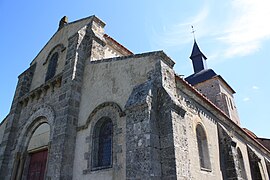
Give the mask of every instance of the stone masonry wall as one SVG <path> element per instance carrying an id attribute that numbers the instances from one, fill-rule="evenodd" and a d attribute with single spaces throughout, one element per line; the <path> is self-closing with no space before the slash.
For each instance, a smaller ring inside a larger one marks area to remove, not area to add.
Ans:
<path id="1" fill-rule="evenodd" d="M 162 178 L 169 179 L 191 179 L 191 173 L 188 149 L 189 145 L 188 143 L 187 128 L 186 120 L 184 118 L 186 112 L 181 105 L 176 97 L 176 91 L 175 74 L 172 68 L 172 65 L 165 63 L 161 61 L 161 71 L 162 85 L 163 87 L 159 89 L 158 100 L 158 117 L 160 137 L 161 160 L 162 174 Z"/>
<path id="2" fill-rule="evenodd" d="M 236 154 L 233 148 L 234 144 L 235 144 L 230 137 L 221 126 L 218 126 L 219 142 L 220 156 L 221 161 L 220 165 L 220 169 L 222 170 L 223 179 L 237 179 L 238 175 L 237 174 L 236 166 L 235 157 L 234 157 Z"/>
<path id="3" fill-rule="evenodd" d="M 198 98 L 201 94 L 193 89 L 189 85 L 179 78 L 177 81 L 177 87 L 179 94 L 179 101 L 186 113 L 184 118 L 187 122 L 187 131 L 194 131 L 194 128 L 189 128 L 194 126 L 192 122 L 203 124 L 205 128 L 209 149 L 211 164 L 211 170 L 207 172 L 200 169 L 198 154 L 197 150 L 193 142 L 196 137 L 194 132 L 188 133 L 192 137 L 188 136 L 188 143 L 190 155 L 190 159 L 192 164 L 192 168 L 191 175 L 193 179 L 235 179 L 251 179 L 252 173 L 250 170 L 250 166 L 247 147 L 251 147 L 258 158 L 261 159 L 259 168 L 265 178 L 267 178 L 266 173 L 266 164 L 262 161 L 263 157 L 269 157 L 269 152 L 258 144 L 239 127 L 232 122 L 226 115 L 217 110 L 208 102 L 202 98 Z M 198 116 L 198 120 L 194 120 L 194 116 Z"/>
<path id="4" fill-rule="evenodd" d="M 23 104 L 19 103 L 19 99 L 24 95 L 29 92 L 30 86 L 35 68 L 35 65 L 33 65 L 20 75 L 19 78 L 14 97 L 10 111 L 7 121 L 7 122 L 0 148 L 1 149 L 0 154 L 0 179 L 9 178 L 11 177 L 11 171 L 13 166 L 12 165 L 14 157 L 14 154 L 11 153 L 13 149 L 14 149 L 16 144 L 14 144 L 13 140 L 16 139 L 16 134 L 19 129 L 18 123 L 21 111 L 22 105 Z"/>
<path id="5" fill-rule="evenodd" d="M 153 109 L 152 102 L 152 85 L 149 81 L 144 84 L 140 85 L 134 89 L 127 103 L 126 108 L 126 173 L 126 179 L 161 179 L 161 166 L 160 162 L 159 149 L 159 140 L 158 136 L 156 120 Z"/>
<path id="6" fill-rule="evenodd" d="M 203 82 L 196 85 L 195 86 L 196 89 L 206 97 L 210 100 L 218 107 L 230 117 L 236 124 L 240 124 L 240 122 L 234 100 L 233 95 L 226 87 L 222 81 L 217 77 L 213 78 Z"/>
<path id="7" fill-rule="evenodd" d="M 196 85 L 195 84 L 196 89 L 200 92 L 206 97 L 210 100 L 221 109 L 229 116 L 229 110 L 227 104 L 227 102 L 225 98 L 223 93 L 221 93 L 221 88 L 219 82 L 219 81 L 214 78 L 203 82 Z"/>
<path id="8" fill-rule="evenodd" d="M 26 136 L 31 136 L 26 131 L 24 135 L 21 129 L 25 129 L 24 127 L 32 128 L 35 123 L 27 125 L 30 115 L 34 112 L 36 107 L 42 107 L 47 104 L 48 104 L 55 113 L 55 119 L 50 124 L 52 128 L 51 139 L 49 147 L 47 174 L 46 178 L 53 179 L 72 179 L 74 152 L 74 146 L 76 138 L 76 130 L 78 118 L 80 95 L 85 61 L 90 57 L 93 39 L 97 39 L 91 28 L 91 23 L 69 38 L 68 43 L 66 59 L 63 73 L 58 75 L 44 84 L 30 92 L 31 78 L 33 74 L 34 66 L 32 66 L 24 73 L 20 76 L 12 106 L 8 121 L 8 123 L 3 140 L 1 144 L 0 179 L 21 178 L 26 180 L 27 170 L 22 166 L 25 162 L 27 166 L 27 158 L 29 158 L 25 153 L 20 151 L 23 147 L 27 145 L 29 137 L 25 138 Z M 39 110 L 39 116 L 43 116 L 46 117 L 45 111 Z M 18 137 L 23 137 L 20 141 Z"/>
<path id="9" fill-rule="evenodd" d="M 183 128 L 183 133 L 186 137 L 186 144 L 187 150 L 184 152 L 188 152 L 186 157 L 184 159 L 188 159 L 188 161 L 186 160 L 186 164 L 189 164 L 189 171 L 189 175 L 190 179 L 214 180 L 221 179 L 221 176 L 219 162 L 218 140 L 216 125 L 216 121 L 210 112 L 206 111 L 201 105 L 194 101 L 193 97 L 186 94 L 185 90 L 185 86 L 183 86 L 177 82 L 177 98 L 183 110 L 186 112 L 180 121 L 183 125 L 182 130 Z M 202 168 L 200 164 L 200 160 L 199 153 L 197 138 L 196 129 L 199 124 L 204 129 L 208 146 L 209 158 L 208 162 L 209 162 L 208 168 Z"/>
<path id="10" fill-rule="evenodd" d="M 116 142 L 116 138 L 113 142 L 119 145 L 122 143 L 123 151 L 119 153 L 113 150 L 113 157 L 117 154 L 122 156 L 121 158 L 117 158 L 117 162 L 115 164 L 116 159 L 113 158 L 113 167 L 111 168 L 92 172 L 91 165 L 83 175 L 80 169 L 86 169 L 85 159 L 83 153 L 88 149 L 87 151 L 91 151 L 90 146 L 86 147 L 83 143 L 76 147 L 74 167 L 75 167 L 74 173 L 76 178 L 83 179 L 95 178 L 98 179 L 112 179 L 118 177 L 122 177 L 126 178 L 126 173 L 129 178 L 137 178 L 133 176 L 136 173 L 138 177 L 142 176 L 144 177 L 148 175 L 141 172 L 147 173 L 144 171 L 140 171 L 140 169 L 131 168 L 126 170 L 126 162 L 128 167 L 137 165 L 134 163 L 130 164 L 131 160 L 125 160 L 128 158 L 137 160 L 132 155 L 126 155 L 126 151 L 124 147 L 130 148 L 131 152 L 139 151 L 141 152 L 143 148 L 150 149 L 158 145 L 154 139 L 158 134 L 155 122 L 156 116 L 153 105 L 155 104 L 152 99 L 154 93 L 152 88 L 155 84 L 154 82 L 157 75 L 159 64 L 159 58 L 164 53 L 158 52 L 154 52 L 152 53 L 147 53 L 126 57 L 121 57 L 92 61 L 88 63 L 86 68 L 84 82 L 82 89 L 82 98 L 80 106 L 79 126 L 84 126 L 87 124 L 89 115 L 94 111 L 96 107 L 105 102 L 113 102 L 118 104 L 125 111 L 127 115 L 122 119 L 117 120 L 117 124 L 123 121 L 123 136 L 127 139 Z M 78 142 L 84 142 L 85 136 L 89 136 L 89 132 L 86 128 L 84 132 L 80 131 L 77 136 Z M 150 163 L 152 153 L 145 159 Z M 94 122 L 90 122 L 89 127 L 91 136 L 91 126 Z M 145 90 L 150 89 L 149 96 L 144 94 L 149 94 Z M 131 169 L 133 175 L 132 175 L 127 172 Z M 140 159 L 141 163 L 143 163 L 144 159 Z M 145 101 L 150 102 L 145 105 Z M 129 107 L 125 110 L 124 106 Z M 146 119 L 141 122 L 141 121 L 144 117 Z M 107 116 L 105 112 L 103 116 Z M 133 138 L 137 135 L 137 139 Z M 151 147 L 148 143 L 151 142 Z M 155 159 L 154 165 L 157 161 Z M 151 117 L 151 120 L 147 119 Z M 128 131 L 126 136 L 126 131 Z"/>
<path id="11" fill-rule="evenodd" d="M 180 122 L 179 115 L 183 116 L 183 112 L 181 108 L 178 108 L 172 100 L 171 97 L 165 89 L 170 89 L 173 85 L 168 84 L 171 73 L 171 67 L 165 65 L 166 63 L 171 65 L 170 61 L 166 61 L 166 57 L 158 57 L 164 60 L 158 59 L 155 70 L 151 75 L 148 81 L 135 87 L 125 107 L 126 109 L 126 139 L 127 143 L 126 160 L 126 173 L 127 179 L 174 179 L 183 177 L 187 174 L 186 179 L 188 179 L 188 169 L 184 172 L 179 169 L 186 166 L 185 160 L 181 159 L 186 154 L 184 144 L 181 145 L 182 134 L 178 134 L 176 122 Z M 179 156 L 178 161 L 176 161 L 176 152 L 177 152 Z M 180 149 L 178 147 L 181 143 Z M 174 115 L 173 111 L 176 112 Z M 163 69 L 164 75 L 162 72 Z"/>
<path id="12" fill-rule="evenodd" d="M 55 132 L 53 135 L 51 146 L 54 150 L 53 154 L 50 156 L 49 160 L 51 163 L 48 168 L 48 175 L 52 175 L 51 179 L 72 179 L 73 174 L 73 163 L 75 151 L 75 144 L 77 132 L 76 130 L 78 121 L 78 116 L 80 107 L 81 93 L 81 88 L 83 80 L 84 68 L 85 61 L 90 57 L 92 52 L 92 47 L 94 50 L 93 40 L 95 36 L 92 30 L 92 26 L 90 23 L 88 26 L 82 29 L 76 34 L 70 38 L 68 44 L 66 62 L 63 75 L 63 82 L 61 98 L 59 99 L 59 103 L 62 104 L 61 108 L 57 110 L 56 117 Z"/>
<path id="13" fill-rule="evenodd" d="M 210 100 L 226 114 L 237 124 L 240 125 L 240 121 L 238 115 L 237 109 L 234 100 L 233 95 L 231 92 L 221 80 L 217 77 L 216 77 L 214 78 L 213 78 L 203 82 L 196 85 L 195 86 L 196 89 L 206 97 Z"/>

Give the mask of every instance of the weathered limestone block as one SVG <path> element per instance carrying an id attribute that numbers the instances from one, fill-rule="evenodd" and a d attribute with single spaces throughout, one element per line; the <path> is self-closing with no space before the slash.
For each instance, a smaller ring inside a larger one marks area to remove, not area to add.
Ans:
<path id="1" fill-rule="evenodd" d="M 158 128 L 153 126 L 157 126 L 157 124 L 154 113 L 155 113 L 152 106 L 153 86 L 150 81 L 149 81 L 134 88 L 132 93 L 126 105 L 126 145 L 127 149 L 126 156 L 126 173 L 127 179 L 161 179 L 161 173 L 160 154 L 158 132 L 152 130 Z"/>

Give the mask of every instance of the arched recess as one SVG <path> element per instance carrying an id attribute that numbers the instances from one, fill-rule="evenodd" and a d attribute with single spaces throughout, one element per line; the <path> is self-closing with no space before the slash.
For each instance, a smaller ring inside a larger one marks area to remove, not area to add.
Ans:
<path id="1" fill-rule="evenodd" d="M 87 160 L 87 168 L 83 170 L 83 174 L 88 174 L 95 170 L 108 169 L 111 171 L 117 171 L 113 173 L 115 177 L 113 178 L 119 179 L 120 174 L 118 171 L 121 170 L 113 167 L 118 167 L 125 162 L 124 159 L 120 159 L 116 157 L 121 157 L 123 143 L 118 140 L 124 138 L 123 134 L 123 130 L 126 126 L 122 118 L 125 115 L 119 105 L 113 102 L 106 102 L 97 106 L 90 114 L 87 120 L 86 124 L 78 128 L 79 131 L 83 130 L 87 130 L 89 135 L 86 139 L 88 143 L 88 150 L 86 153 L 85 160 Z"/>
<path id="2" fill-rule="evenodd" d="M 248 155 L 250 168 L 251 175 L 252 179 L 256 179 L 255 180 L 259 179 L 263 179 L 264 176 L 262 167 L 261 166 L 261 160 L 257 155 L 255 152 L 256 151 L 253 151 L 251 147 L 247 146 Z"/>
<path id="3" fill-rule="evenodd" d="M 265 161 L 268 175 L 268 176 L 270 180 L 270 160 L 269 160 L 265 158 Z"/>
<path id="4" fill-rule="evenodd" d="M 114 114 L 116 114 L 120 117 L 121 117 L 125 116 L 125 112 L 122 109 L 117 103 L 113 102 L 105 102 L 101 104 L 96 107 L 90 114 L 85 124 L 85 125 L 79 127 L 78 130 L 84 129 L 88 128 L 89 125 L 96 115 L 97 117 L 97 115 L 102 113 L 99 113 L 104 111 L 104 109 L 109 109 L 107 108 L 112 109 L 107 112 L 107 113 L 113 111 L 114 111 Z M 111 115 L 113 115 L 112 113 Z"/>
<path id="5" fill-rule="evenodd" d="M 226 127 L 219 123 L 217 124 L 218 134 L 219 151 L 220 165 L 220 169 L 222 174 L 222 178 L 225 179 L 237 179 L 238 173 L 239 175 L 237 168 L 237 164 L 235 156 L 237 156 L 236 146 L 237 144 L 234 140 L 233 142 L 232 136 L 228 129 L 224 128 Z"/>
<path id="6" fill-rule="evenodd" d="M 44 63 L 42 64 L 44 65 L 49 61 L 53 54 L 53 53 L 57 52 L 61 52 L 61 51 L 65 50 L 65 48 L 63 44 L 57 44 L 57 45 L 53 47 L 51 51 L 49 53 Z"/>
<path id="7" fill-rule="evenodd" d="M 113 125 L 111 119 L 107 117 L 103 117 L 95 124 L 93 132 L 93 140 L 92 147 L 93 145 L 92 156 L 92 169 L 101 169 L 110 168 L 112 165 L 112 152 L 113 132 Z"/>
<path id="8" fill-rule="evenodd" d="M 204 170 L 211 170 L 211 164 L 210 160 L 209 151 L 208 142 L 205 130 L 201 124 L 197 124 L 196 128 L 196 132 L 197 144 L 199 156 L 200 164 L 201 169 Z"/>
<path id="9" fill-rule="evenodd" d="M 247 179 L 247 177 L 245 167 L 244 159 L 242 155 L 242 153 L 239 147 L 237 147 L 237 156 L 238 164 L 238 168 L 237 168 L 239 172 L 242 179 Z"/>
<path id="10" fill-rule="evenodd" d="M 59 55 L 59 53 L 57 52 L 55 52 L 50 59 L 49 62 L 45 78 L 45 82 L 51 79 L 55 76 L 58 63 Z"/>
<path id="11" fill-rule="evenodd" d="M 38 126 L 32 135 L 29 142 L 27 147 L 27 151 L 28 157 L 25 163 L 24 174 L 23 176 L 28 178 L 26 179 L 30 180 L 40 179 L 39 180 L 45 179 L 45 172 L 47 163 L 48 151 L 49 141 L 50 137 L 50 127 L 47 123 L 43 123 Z"/>
<path id="12" fill-rule="evenodd" d="M 56 72 L 58 68 L 59 60 L 62 55 L 62 53 L 65 49 L 64 45 L 62 44 L 57 44 L 57 45 L 53 47 L 51 51 L 49 53 L 44 63 L 42 64 L 44 65 L 48 64 L 47 67 L 47 71 L 45 77 L 45 82 L 53 78 L 56 74 Z"/>
<path id="13" fill-rule="evenodd" d="M 22 129 L 21 134 L 18 139 L 18 144 L 16 148 L 16 158 L 13 167 L 12 179 L 27 179 L 29 165 L 31 158 L 31 154 L 45 150 L 49 151 L 49 145 L 52 137 L 53 131 L 54 112 L 50 106 L 46 105 L 42 105 L 33 110 Z M 39 142 L 40 140 L 40 136 L 42 140 L 43 138 L 43 142 Z"/>

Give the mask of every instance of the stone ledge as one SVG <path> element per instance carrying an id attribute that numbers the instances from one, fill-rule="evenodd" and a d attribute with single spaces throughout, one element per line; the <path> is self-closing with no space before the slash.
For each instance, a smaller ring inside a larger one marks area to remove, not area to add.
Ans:
<path id="1" fill-rule="evenodd" d="M 25 107 L 26 107 L 30 99 L 32 102 L 35 98 L 39 99 L 42 95 L 43 93 L 43 96 L 46 96 L 48 89 L 52 88 L 52 93 L 56 87 L 57 88 L 61 87 L 62 79 L 62 73 L 60 73 L 60 74 L 51 79 L 43 84 L 39 87 L 33 90 L 19 98 L 19 103 Z"/>
<path id="2" fill-rule="evenodd" d="M 134 54 L 125 56 L 115 57 L 104 59 L 97 60 L 93 61 L 90 61 L 90 64 L 97 64 L 101 63 L 117 61 L 124 60 L 131 58 L 139 58 L 153 56 L 160 57 L 161 62 L 162 61 L 170 67 L 173 68 L 175 62 L 162 51 L 152 51 L 154 52 L 149 52 L 138 54 Z"/>
<path id="3" fill-rule="evenodd" d="M 92 169 L 88 168 L 84 170 L 83 169 L 83 173 L 84 175 L 88 174 L 97 173 L 101 171 L 108 171 L 112 170 L 112 166 L 108 166 L 104 167 L 97 167 Z"/>

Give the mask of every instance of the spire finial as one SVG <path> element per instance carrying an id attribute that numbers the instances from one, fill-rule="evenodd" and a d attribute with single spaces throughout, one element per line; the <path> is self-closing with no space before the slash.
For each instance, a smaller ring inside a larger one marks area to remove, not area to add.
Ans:
<path id="1" fill-rule="evenodd" d="M 195 32 L 194 27 L 195 26 L 191 25 L 192 30 L 191 33 L 193 34 L 194 42 L 196 40 L 195 36 Z"/>

